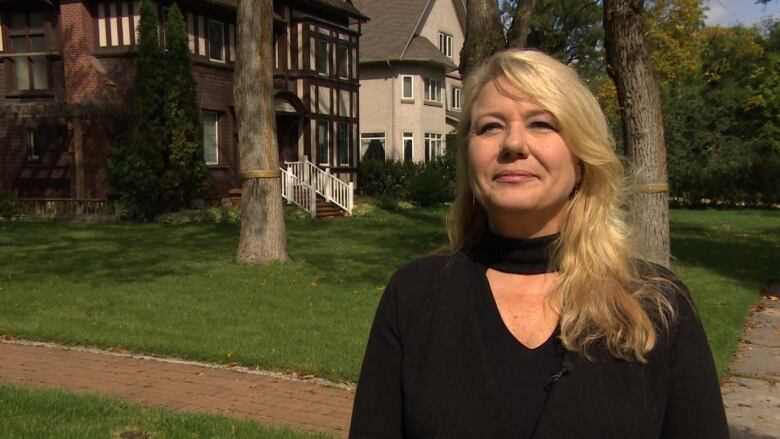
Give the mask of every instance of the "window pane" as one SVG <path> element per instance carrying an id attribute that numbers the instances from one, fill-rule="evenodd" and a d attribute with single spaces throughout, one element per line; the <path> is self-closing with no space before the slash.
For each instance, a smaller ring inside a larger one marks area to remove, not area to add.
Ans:
<path id="1" fill-rule="evenodd" d="M 218 133 L 217 126 L 217 114 L 213 112 L 203 112 L 203 137 L 204 159 L 207 164 L 216 164 L 218 159 L 217 154 L 217 146 L 218 148 L 217 137 Z"/>
<path id="2" fill-rule="evenodd" d="M 209 57 L 213 60 L 224 60 L 224 39 L 223 26 L 221 22 L 209 21 Z"/>
<path id="3" fill-rule="evenodd" d="M 328 45 L 327 41 L 321 40 L 317 40 L 316 55 L 316 65 L 318 73 L 327 74 L 328 72 Z"/>
<path id="4" fill-rule="evenodd" d="M 43 90 L 48 89 L 48 80 L 47 65 L 46 58 L 42 56 L 32 57 L 33 77 L 33 81 L 34 89 L 39 90 Z"/>
<path id="5" fill-rule="evenodd" d="M 27 37 L 13 37 L 11 39 L 13 52 L 18 53 L 27 52 L 29 51 L 27 43 Z"/>
<path id="6" fill-rule="evenodd" d="M 10 29 L 14 31 L 21 31 L 26 29 L 26 17 L 24 13 L 16 13 L 11 15 L 10 25 Z"/>
<path id="7" fill-rule="evenodd" d="M 406 98 L 412 98 L 412 77 L 406 76 L 407 77 L 403 77 L 403 97 Z"/>
<path id="8" fill-rule="evenodd" d="M 328 145 L 329 147 L 328 135 L 329 127 L 328 122 L 324 121 L 318 121 L 318 163 L 323 164 L 329 164 L 328 155 Z"/>
<path id="9" fill-rule="evenodd" d="M 29 38 L 30 42 L 30 50 L 34 52 L 38 52 L 46 50 L 45 49 L 45 44 L 44 37 L 42 36 L 33 36 Z"/>
<path id="10" fill-rule="evenodd" d="M 348 77 L 348 48 L 345 46 L 339 45 L 337 54 L 338 58 L 338 75 L 341 77 Z"/>
<path id="11" fill-rule="evenodd" d="M 29 62 L 27 58 L 14 58 L 15 76 L 15 82 L 17 90 L 30 90 L 29 71 Z"/>
<path id="12" fill-rule="evenodd" d="M 347 123 L 340 123 L 339 128 L 338 146 L 339 164 L 342 165 L 349 165 L 349 130 L 348 132 L 349 126 Z"/>
<path id="13" fill-rule="evenodd" d="M 43 12 L 35 12 L 29 14 L 29 27 L 32 29 L 42 29 L 44 24 L 44 16 Z"/>

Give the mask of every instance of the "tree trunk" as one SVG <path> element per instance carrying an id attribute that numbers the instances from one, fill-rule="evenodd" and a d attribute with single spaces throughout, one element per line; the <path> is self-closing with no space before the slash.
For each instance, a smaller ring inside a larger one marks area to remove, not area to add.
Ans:
<path id="1" fill-rule="evenodd" d="M 606 50 L 609 74 L 616 85 L 623 123 L 625 144 L 627 155 L 635 167 L 640 191 L 633 202 L 632 211 L 639 242 L 649 259 L 665 266 L 669 266 L 669 232 L 667 178 L 666 154 L 659 91 L 649 58 L 644 39 L 643 18 L 644 0 L 604 0 L 603 7 Z"/>
<path id="2" fill-rule="evenodd" d="M 275 114 L 273 102 L 272 67 L 272 45 L 273 11 L 272 0 L 243 0 L 238 3 L 237 24 L 237 58 L 235 67 L 234 96 L 238 126 L 241 171 L 260 170 L 279 170 L 279 163 L 275 124 Z M 277 260 L 288 261 L 284 216 L 284 207 L 281 195 L 281 182 L 279 177 L 271 178 L 249 178 L 242 181 L 242 218 L 239 244 L 235 260 L 241 264 L 260 264 Z"/>
<path id="3" fill-rule="evenodd" d="M 499 50 L 505 48 L 505 42 L 502 30 L 497 0 L 466 0 L 467 18 L 466 38 L 460 56 L 460 73 L 465 78 L 471 70 L 483 60 Z"/>
<path id="4" fill-rule="evenodd" d="M 512 48 L 525 48 L 527 45 L 527 40 L 530 29 L 530 24 L 535 4 L 535 0 L 518 0 L 510 29 L 509 29 L 507 37 L 507 47 Z"/>

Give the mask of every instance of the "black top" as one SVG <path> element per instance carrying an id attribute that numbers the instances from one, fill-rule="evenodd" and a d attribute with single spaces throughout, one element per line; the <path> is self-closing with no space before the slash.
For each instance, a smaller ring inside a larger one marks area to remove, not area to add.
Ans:
<path id="1" fill-rule="evenodd" d="M 525 392 L 537 385 L 532 381 L 522 385 L 521 371 L 500 368 L 505 364 L 496 361 L 497 341 L 488 335 L 489 326 L 480 315 L 476 292 L 484 288 L 486 269 L 467 252 L 427 257 L 407 265 L 395 273 L 381 299 L 370 334 L 356 395 L 350 438 L 526 438 L 529 423 L 539 417 L 534 438 L 593 438 L 603 439 L 634 438 L 728 438 L 728 432 L 717 378 L 710 350 L 700 322 L 686 293 L 669 293 L 678 314 L 669 333 L 661 338 L 644 363 L 616 360 L 600 343 L 592 347 L 590 360 L 569 351 L 564 354 L 571 371 L 552 387 L 538 417 L 538 398 L 529 393 L 529 401 L 523 401 Z M 663 268 L 653 266 L 654 273 L 684 287 L 675 276 Z"/>

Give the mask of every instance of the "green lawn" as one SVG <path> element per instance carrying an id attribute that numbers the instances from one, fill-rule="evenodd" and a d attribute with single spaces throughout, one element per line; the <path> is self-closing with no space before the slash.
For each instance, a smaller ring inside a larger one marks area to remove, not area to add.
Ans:
<path id="1" fill-rule="evenodd" d="M 262 427 L 255 423 L 202 414 L 181 414 L 155 408 L 140 407 L 117 400 L 103 397 L 77 395 L 62 391 L 22 389 L 0 384 L 0 437 L 7 439 L 47 438 L 56 439 L 94 439 L 117 438 L 122 439 L 207 438 L 320 439 L 331 437 L 323 434 L 298 433 L 287 429 L 271 429 Z"/>
<path id="2" fill-rule="evenodd" d="M 22 338 L 126 349 L 147 353 L 309 374 L 339 381 L 355 381 L 376 303 L 391 272 L 404 262 L 431 251 L 446 242 L 442 224 L 443 209 L 411 209 L 392 212 L 381 211 L 367 217 L 325 221 L 296 220 L 288 222 L 289 247 L 294 263 L 260 268 L 234 265 L 232 259 L 238 237 L 237 225 L 94 225 L 51 222 L 0 222 L 0 333 Z M 757 300 L 760 286 L 777 278 L 780 249 L 780 211 L 672 211 L 672 252 L 677 259 L 673 267 L 689 284 L 711 338 L 720 373 L 724 371 L 737 340 L 746 313 Z"/>

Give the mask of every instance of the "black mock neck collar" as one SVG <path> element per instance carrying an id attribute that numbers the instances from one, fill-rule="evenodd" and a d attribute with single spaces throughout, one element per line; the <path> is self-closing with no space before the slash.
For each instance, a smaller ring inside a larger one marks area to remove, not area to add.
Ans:
<path id="1" fill-rule="evenodd" d="M 557 271 L 550 262 L 550 256 L 552 245 L 560 234 L 556 234 L 533 238 L 521 239 L 507 238 L 496 234 L 488 229 L 483 237 L 472 249 L 471 253 L 475 260 L 486 267 L 503 272 L 517 274 L 540 274 Z"/>

